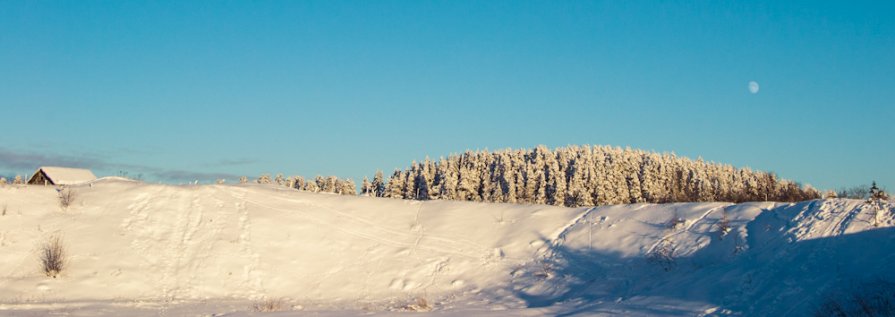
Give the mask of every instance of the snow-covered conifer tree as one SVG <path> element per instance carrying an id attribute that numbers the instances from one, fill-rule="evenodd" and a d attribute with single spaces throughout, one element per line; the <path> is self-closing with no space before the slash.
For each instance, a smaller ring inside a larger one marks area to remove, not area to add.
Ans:
<path id="1" fill-rule="evenodd" d="M 429 187 L 427 178 L 426 173 L 419 173 L 415 179 L 415 185 L 416 191 L 415 195 L 416 199 L 421 200 L 429 200 Z"/>
<path id="2" fill-rule="evenodd" d="M 372 196 L 373 194 L 372 186 L 367 177 L 365 176 L 364 176 L 362 181 L 361 190 L 361 196 Z"/>
<path id="3" fill-rule="evenodd" d="M 293 187 L 300 190 L 304 190 L 305 186 L 305 182 L 304 177 L 300 176 L 296 176 L 295 179 L 294 185 Z"/>
<path id="4" fill-rule="evenodd" d="M 285 186 L 285 179 L 283 175 L 284 174 L 278 173 L 275 178 L 274 182 L 278 185 L 281 186 Z"/>
<path id="5" fill-rule="evenodd" d="M 373 196 L 378 197 L 385 197 L 386 186 L 384 182 L 383 174 L 381 170 L 377 170 L 371 185 L 372 189 Z"/>
<path id="6" fill-rule="evenodd" d="M 315 193 L 320 192 L 320 187 L 316 184 L 319 184 L 317 182 L 308 181 L 305 185 L 304 190 L 309 192 L 313 192 Z"/>
<path id="7" fill-rule="evenodd" d="M 388 182 L 386 192 L 387 197 L 396 198 L 405 198 L 404 193 L 404 189 L 405 185 L 406 177 L 404 172 L 399 170 L 395 170 Z"/>
<path id="8" fill-rule="evenodd" d="M 355 182 L 351 179 L 346 179 L 340 182 L 341 187 L 338 191 L 339 194 L 344 195 L 357 195 L 357 188 Z"/>

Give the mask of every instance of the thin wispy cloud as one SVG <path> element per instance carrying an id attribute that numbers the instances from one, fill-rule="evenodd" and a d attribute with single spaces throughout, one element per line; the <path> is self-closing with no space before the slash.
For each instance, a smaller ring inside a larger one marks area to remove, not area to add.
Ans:
<path id="1" fill-rule="evenodd" d="M 251 164 L 259 162 L 257 161 L 259 160 L 244 158 L 240 158 L 242 159 L 227 159 L 221 160 L 211 165 L 214 166 L 239 166 Z"/>
<path id="2" fill-rule="evenodd" d="M 159 179 L 173 181 L 195 181 L 193 180 L 202 181 L 210 181 L 220 179 L 237 180 L 240 176 L 228 173 L 211 173 L 190 171 L 178 170 L 158 170 L 149 173 Z"/>
<path id="3" fill-rule="evenodd" d="M 83 168 L 110 171 L 128 171 L 131 176 L 141 175 L 145 178 L 168 182 L 211 181 L 219 179 L 238 179 L 238 175 L 220 172 L 206 172 L 175 169 L 168 169 L 136 164 L 128 164 L 111 162 L 100 157 L 84 155 L 71 155 L 24 153 L 0 147 L 0 169 L 12 171 L 30 171 L 42 166 L 59 166 Z M 231 166 L 247 164 L 253 162 L 246 159 L 236 159 L 234 160 L 222 160 L 220 166 Z"/>
<path id="4" fill-rule="evenodd" d="M 107 163 L 94 157 L 80 156 L 49 155 L 45 154 L 23 153 L 9 150 L 4 148 L 0 148 L 0 168 L 4 168 L 14 170 L 29 170 L 37 168 L 37 164 L 48 166 L 54 165 L 83 168 L 105 168 L 109 166 Z"/>

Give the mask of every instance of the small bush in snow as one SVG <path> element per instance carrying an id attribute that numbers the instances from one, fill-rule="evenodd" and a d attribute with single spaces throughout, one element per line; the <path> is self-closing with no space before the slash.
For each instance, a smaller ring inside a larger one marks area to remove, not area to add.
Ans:
<path id="1" fill-rule="evenodd" d="M 722 218 L 719 220 L 717 224 L 720 236 L 723 238 L 725 236 L 730 232 L 731 228 L 730 221 L 726 213 L 722 214 Z"/>
<path id="2" fill-rule="evenodd" d="M 285 306 L 286 306 L 285 302 L 281 299 L 264 299 L 253 304 L 252 309 L 257 312 L 274 312 L 281 311 L 285 310 Z"/>
<path id="3" fill-rule="evenodd" d="M 432 308 L 425 297 L 417 297 L 414 302 L 403 307 L 402 306 L 402 310 L 408 311 L 419 312 L 427 312 L 432 310 Z"/>
<path id="4" fill-rule="evenodd" d="M 65 268 L 66 253 L 60 236 L 54 235 L 49 238 L 41 247 L 41 256 L 40 258 L 43 272 L 48 276 L 55 278 Z"/>
<path id="5" fill-rule="evenodd" d="M 64 188 L 58 191 L 59 197 L 59 202 L 61 207 L 65 208 L 69 207 L 74 200 L 75 200 L 76 196 L 75 192 L 68 188 Z"/>
<path id="6" fill-rule="evenodd" d="M 673 219 L 669 222 L 668 227 L 671 229 L 679 229 L 685 227 L 686 223 L 686 219 L 679 217 Z"/>

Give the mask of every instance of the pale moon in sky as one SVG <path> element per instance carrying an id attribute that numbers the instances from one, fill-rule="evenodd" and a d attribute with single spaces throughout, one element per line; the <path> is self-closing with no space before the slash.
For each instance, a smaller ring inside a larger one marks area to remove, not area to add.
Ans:
<path id="1" fill-rule="evenodd" d="M 760 88 L 759 84 L 755 81 L 750 81 L 748 84 L 748 88 L 751 94 L 756 94 L 758 93 Z"/>

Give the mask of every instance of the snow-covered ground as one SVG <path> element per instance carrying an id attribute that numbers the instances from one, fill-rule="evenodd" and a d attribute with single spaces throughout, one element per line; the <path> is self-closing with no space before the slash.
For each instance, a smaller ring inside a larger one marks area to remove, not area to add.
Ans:
<path id="1" fill-rule="evenodd" d="M 91 184 L 71 187 L 76 197 L 68 208 L 61 207 L 55 187 L 7 185 L 0 190 L 0 316 L 41 316 L 50 314 L 74 316 L 287 316 L 299 313 L 323 316 L 403 315 L 410 310 L 445 316 L 595 316 L 623 314 L 629 316 L 800 316 L 813 314 L 823 303 L 841 299 L 845 308 L 852 293 L 886 286 L 895 281 L 895 206 L 886 203 L 878 208 L 857 200 L 831 199 L 790 204 L 768 203 L 717 203 L 641 204 L 572 209 L 560 207 L 440 201 L 414 201 L 308 193 L 280 187 L 250 185 L 167 186 L 104 178 Z M 67 255 L 66 266 L 57 278 L 45 276 L 40 265 L 41 245 L 53 236 L 61 236 Z M 266 302 L 278 307 L 278 312 L 266 313 L 252 307 Z"/>

